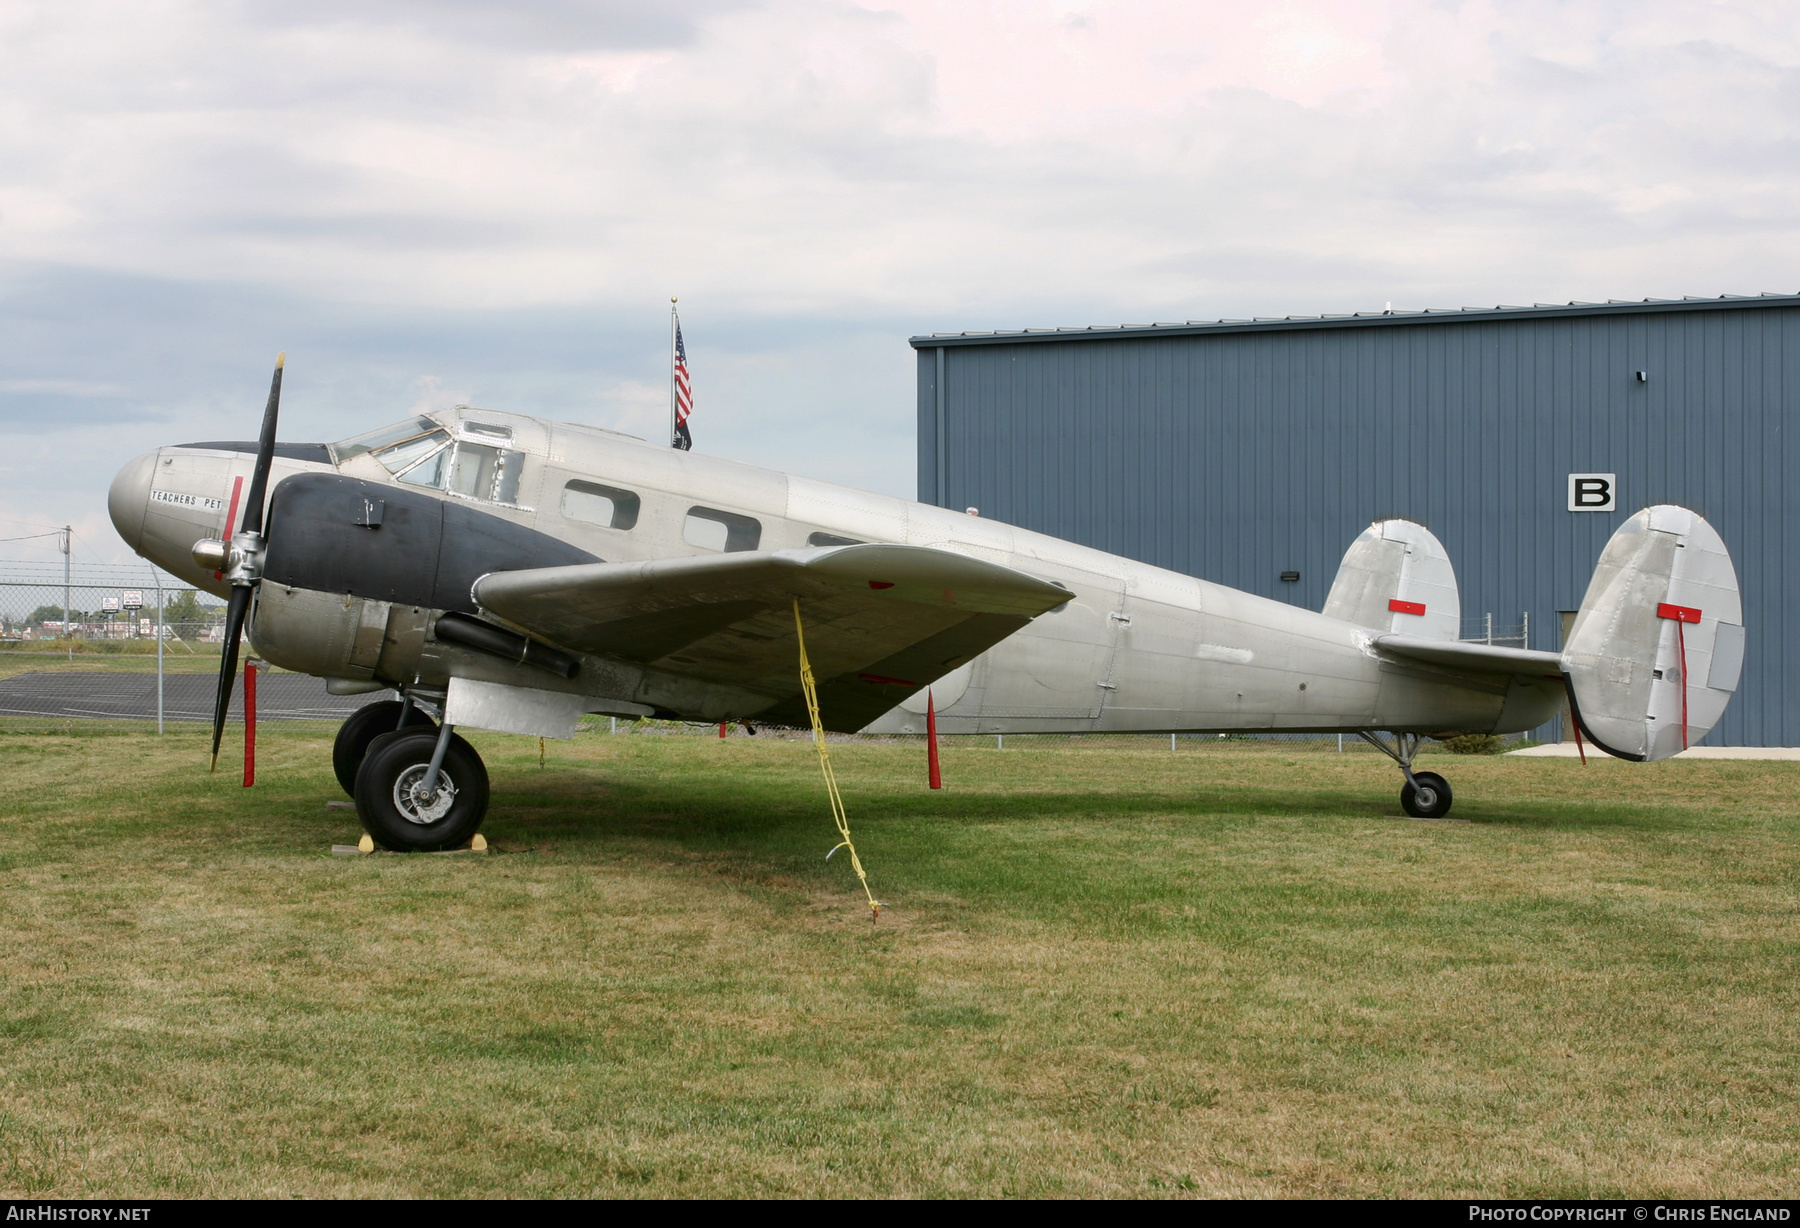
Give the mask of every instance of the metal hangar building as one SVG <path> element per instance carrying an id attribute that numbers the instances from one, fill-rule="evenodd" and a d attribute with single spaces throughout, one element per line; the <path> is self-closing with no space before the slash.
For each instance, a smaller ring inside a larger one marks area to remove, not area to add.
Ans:
<path id="1" fill-rule="evenodd" d="M 920 500 L 985 516 L 1316 610 L 1322 607 L 1344 550 L 1371 521 L 1394 516 L 1421 521 L 1442 539 L 1459 574 L 1465 636 L 1556 651 L 1606 540 L 1625 518 L 1646 504 L 1677 503 L 1702 512 L 1721 533 L 1738 567 L 1748 639 L 1739 692 L 1708 745 L 1800 746 L 1800 570 L 1785 566 L 1800 544 L 1800 431 L 1785 429 L 1800 407 L 1800 294 L 1763 296 L 1550 305 L 920 336 L 910 339 L 918 357 L 918 487 Z"/>

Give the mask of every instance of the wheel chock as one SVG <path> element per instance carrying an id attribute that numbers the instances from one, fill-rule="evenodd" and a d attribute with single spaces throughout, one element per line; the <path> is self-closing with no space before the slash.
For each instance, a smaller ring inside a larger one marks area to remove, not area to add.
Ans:
<path id="1" fill-rule="evenodd" d="M 355 803 L 351 801 L 335 800 L 330 800 L 325 803 L 327 809 L 340 810 L 353 810 L 355 807 Z"/>
<path id="2" fill-rule="evenodd" d="M 334 856 L 359 856 L 370 855 L 377 852 L 373 840 L 368 834 L 364 834 L 356 846 L 348 845 L 334 844 L 331 850 Z M 485 854 L 489 847 L 485 837 L 478 832 L 467 847 L 447 850 L 441 850 L 432 855 L 453 855 L 469 853 Z M 393 855 L 391 850 L 379 850 L 385 853 Z"/>

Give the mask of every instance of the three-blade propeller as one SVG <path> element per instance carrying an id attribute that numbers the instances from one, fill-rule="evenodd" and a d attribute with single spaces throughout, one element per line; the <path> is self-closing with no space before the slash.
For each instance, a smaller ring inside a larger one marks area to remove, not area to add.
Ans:
<path id="1" fill-rule="evenodd" d="M 232 586 L 227 612 L 222 657 L 215 702 L 212 747 L 212 771 L 216 766 L 236 673 L 240 641 L 251 598 L 260 579 L 264 546 L 263 521 L 266 487 L 273 460 L 285 353 L 278 356 L 262 424 L 251 483 L 246 497 L 241 529 L 231 538 L 226 559 L 226 577 Z"/>

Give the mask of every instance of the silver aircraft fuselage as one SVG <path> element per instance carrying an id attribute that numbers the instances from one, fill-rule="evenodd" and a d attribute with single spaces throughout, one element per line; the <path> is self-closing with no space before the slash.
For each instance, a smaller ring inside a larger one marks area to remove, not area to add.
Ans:
<path id="1" fill-rule="evenodd" d="M 466 495 L 440 485 L 434 493 L 572 544 L 612 563 L 714 554 L 721 547 L 778 550 L 861 541 L 937 547 L 1005 565 L 1066 587 L 1074 596 L 932 686 L 939 729 L 946 733 L 1246 731 L 1305 732 L 1517 732 L 1553 718 L 1564 698 L 1561 681 L 1467 675 L 1382 653 L 1370 628 L 981 517 L 646 443 L 614 432 L 462 407 L 429 416 L 459 440 L 492 439 L 467 430 L 470 423 L 510 430 L 515 484 Z M 177 577 L 223 596 L 225 580 L 199 568 L 190 553 L 197 539 L 228 537 L 233 491 L 247 485 L 254 459 L 249 449 L 202 446 L 165 447 L 140 457 L 118 475 L 109 498 L 113 521 L 134 549 Z M 372 456 L 289 448 L 275 459 L 269 490 L 294 473 L 325 472 L 389 483 L 402 481 Z M 595 522 L 594 497 L 583 485 L 636 495 L 637 514 L 628 528 Z M 868 727 L 876 732 L 923 732 L 927 693 L 919 692 Z M 280 639 L 282 593 L 265 591 L 251 633 Z M 693 509 L 722 513 L 738 527 L 725 541 L 708 538 L 717 519 L 696 525 Z M 277 663 L 309 671 L 304 652 L 258 643 Z M 693 719 L 722 719 L 747 714 L 701 703 Z M 599 686 L 607 670 L 584 671 Z"/>

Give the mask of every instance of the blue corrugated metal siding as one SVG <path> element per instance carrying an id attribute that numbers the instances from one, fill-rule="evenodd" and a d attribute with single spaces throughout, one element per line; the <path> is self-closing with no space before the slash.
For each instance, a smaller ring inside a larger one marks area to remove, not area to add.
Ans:
<path id="1" fill-rule="evenodd" d="M 1796 506 L 1785 479 L 1800 459 L 1785 420 L 1800 403 L 1800 308 L 1789 306 L 1408 323 L 1399 325 L 965 343 L 920 337 L 920 497 L 1311 608 L 1321 608 L 1343 550 L 1371 520 L 1392 515 L 1423 521 L 1444 541 L 1458 570 L 1465 612 L 1510 623 L 1529 610 L 1535 648 L 1558 648 L 1558 611 L 1577 609 L 1601 547 L 1623 518 L 1646 504 L 1670 501 L 1700 510 L 1721 532 L 1739 568 L 1748 634 L 1744 683 L 1710 744 L 1800 745 L 1800 700 L 1790 628 L 1800 613 L 1800 572 L 1786 569 Z M 1570 472 L 1617 472 L 1620 512 L 1568 513 L 1565 486 Z M 938 489 L 939 349 L 943 356 L 944 488 Z M 1302 573 L 1298 584 L 1278 580 L 1288 568 Z"/>

